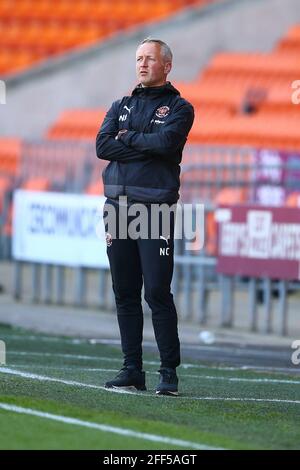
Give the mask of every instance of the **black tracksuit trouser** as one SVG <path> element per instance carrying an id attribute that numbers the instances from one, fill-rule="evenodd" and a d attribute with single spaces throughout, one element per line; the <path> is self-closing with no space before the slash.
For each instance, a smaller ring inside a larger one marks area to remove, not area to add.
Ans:
<path id="1" fill-rule="evenodd" d="M 109 260 L 121 339 L 121 343 L 125 366 L 132 365 L 142 370 L 143 313 L 141 299 L 141 293 L 143 282 L 144 286 L 145 299 L 152 312 L 152 321 L 156 340 L 160 355 L 161 367 L 176 368 L 180 363 L 180 346 L 177 325 L 177 314 L 170 287 L 173 273 L 174 258 L 174 218 L 171 218 L 170 233 L 162 234 L 166 239 L 145 239 L 139 238 L 135 240 L 131 238 L 121 239 L 117 236 L 113 238 L 107 234 L 107 252 Z M 104 209 L 105 215 L 107 204 L 113 204 L 118 218 L 120 207 L 112 200 L 107 199 Z M 148 208 L 149 234 L 151 229 L 150 212 L 150 204 Z M 128 226 L 134 217 L 128 216 Z M 161 230 L 161 223 L 158 228 Z"/>

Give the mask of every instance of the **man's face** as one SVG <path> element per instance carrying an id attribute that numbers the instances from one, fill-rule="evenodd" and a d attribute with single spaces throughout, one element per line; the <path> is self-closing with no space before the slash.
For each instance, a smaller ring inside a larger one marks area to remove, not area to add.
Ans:
<path id="1" fill-rule="evenodd" d="M 171 69 L 171 62 L 165 62 L 161 54 L 161 46 L 157 43 L 145 43 L 140 46 L 137 50 L 136 57 L 136 70 L 138 81 L 144 86 L 151 87 L 164 85 L 166 82 L 166 78 Z"/>

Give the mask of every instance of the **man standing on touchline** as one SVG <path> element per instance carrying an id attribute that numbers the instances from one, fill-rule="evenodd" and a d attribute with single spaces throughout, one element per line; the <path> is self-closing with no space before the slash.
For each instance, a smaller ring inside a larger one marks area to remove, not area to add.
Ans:
<path id="1" fill-rule="evenodd" d="M 121 201 L 126 197 L 128 207 L 135 203 L 144 204 L 150 216 L 150 209 L 153 204 L 162 204 L 175 205 L 179 198 L 180 166 L 182 152 L 194 119 L 194 109 L 166 79 L 172 67 L 172 53 L 168 45 L 160 40 L 147 38 L 138 46 L 136 54 L 136 72 L 139 83 L 130 95 L 114 102 L 107 113 L 96 139 L 97 158 L 111 161 L 103 173 L 104 191 L 106 198 L 104 212 L 111 205 L 119 216 Z M 157 394 L 178 395 L 178 380 L 176 369 L 180 363 L 180 347 L 177 325 L 177 314 L 170 287 L 173 273 L 174 257 L 174 219 L 171 218 L 169 233 L 160 233 L 158 238 L 113 238 L 110 233 L 106 233 L 108 255 L 115 297 L 124 361 L 122 368 L 115 378 L 105 383 L 106 388 L 133 387 L 138 390 L 146 390 L 142 359 L 143 316 L 141 298 L 141 290 L 144 282 L 145 298 L 151 310 L 154 332 L 160 355 L 160 381 L 156 389 Z"/>

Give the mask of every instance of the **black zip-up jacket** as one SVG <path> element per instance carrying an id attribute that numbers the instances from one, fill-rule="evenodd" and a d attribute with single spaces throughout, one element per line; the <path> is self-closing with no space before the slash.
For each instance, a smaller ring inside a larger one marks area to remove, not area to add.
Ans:
<path id="1" fill-rule="evenodd" d="M 96 139 L 96 150 L 98 158 L 111 161 L 103 172 L 104 191 L 105 196 L 111 199 L 116 199 L 122 195 L 127 196 L 129 202 L 160 203 L 175 203 L 179 197 L 178 193 L 180 184 L 179 175 L 183 149 L 194 119 L 194 110 L 191 104 L 182 98 L 179 92 L 168 81 L 165 86 L 155 87 L 143 87 L 139 85 L 134 89 L 131 96 L 126 96 L 115 102 L 107 113 Z M 128 131 L 115 139 L 119 131 L 124 129 Z"/>

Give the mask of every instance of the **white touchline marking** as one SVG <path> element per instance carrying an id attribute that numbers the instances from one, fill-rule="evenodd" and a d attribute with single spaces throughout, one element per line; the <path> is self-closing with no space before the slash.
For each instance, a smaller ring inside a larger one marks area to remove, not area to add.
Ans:
<path id="1" fill-rule="evenodd" d="M 54 337 L 34 335 L 23 336 L 12 334 L 1 334 L 1 338 L 3 338 L 7 340 L 13 340 L 28 341 L 28 340 L 32 341 L 51 342 L 55 342 L 70 343 L 71 341 L 67 339 L 61 339 L 61 341 L 58 337 Z"/>
<path id="2" fill-rule="evenodd" d="M 217 380 L 226 381 L 239 382 L 266 383 L 291 384 L 295 384 L 300 385 L 300 381 L 294 380 L 275 379 L 259 378 L 245 378 L 235 377 L 217 376 L 213 376 L 197 375 L 183 374 L 182 377 L 203 379 L 208 380 Z"/>
<path id="3" fill-rule="evenodd" d="M 117 362 L 121 363 L 121 359 L 104 357 L 98 356 L 92 356 L 73 354 L 53 353 L 41 352 L 19 351 L 10 351 L 7 353 L 12 355 L 29 356 L 37 356 L 54 357 L 69 358 L 73 359 L 90 360 L 99 360 L 113 362 Z M 158 362 L 154 364 L 159 364 Z"/>
<path id="4" fill-rule="evenodd" d="M 62 344 L 82 345 L 80 344 L 88 345 L 103 344 L 107 344 L 120 345 L 120 340 L 116 339 L 104 339 L 82 338 L 64 338 L 52 336 L 34 335 L 33 334 L 26 336 L 11 334 L 1 334 L 1 338 L 8 340 L 32 341 L 49 342 L 59 342 Z M 155 343 L 148 341 L 149 344 L 153 345 Z"/>
<path id="5" fill-rule="evenodd" d="M 234 382 L 258 383 L 287 384 L 300 385 L 300 380 L 271 379 L 265 378 L 252 378 L 217 376 L 200 375 L 186 374 L 180 373 L 180 378 L 192 378 L 202 380 L 216 380 Z M 10 367 L 23 368 L 40 368 L 45 369 L 65 371 L 78 372 L 111 372 L 116 373 L 120 369 L 99 368 L 95 368 L 69 367 L 60 366 L 42 365 L 28 365 L 10 364 Z M 153 375 L 157 376 L 157 372 L 147 371 L 146 373 L 149 375 Z"/>
<path id="6" fill-rule="evenodd" d="M 253 366 L 249 365 L 247 366 L 240 366 L 239 369 L 242 370 L 252 370 L 277 372 L 282 372 L 287 373 L 285 372 L 294 373 L 300 373 L 300 369 L 299 368 L 291 367 L 282 367 L 262 366 Z"/>
<path id="7" fill-rule="evenodd" d="M 104 386 L 100 386 L 92 384 L 87 384 L 75 381 L 70 380 L 66 380 L 58 378 L 41 375 L 29 373 L 11 369 L 4 367 L 0 367 L 0 373 L 19 376 L 19 377 L 26 378 L 34 380 L 43 381 L 54 382 L 61 383 L 67 385 L 83 387 L 103 390 L 107 390 Z"/>
<path id="8" fill-rule="evenodd" d="M 22 364 L 14 364 L 10 363 L 9 366 L 10 368 L 33 369 L 31 368 L 38 369 L 45 369 L 61 371 L 68 371 L 76 373 L 81 372 L 87 371 L 88 372 L 112 372 L 114 373 L 119 372 L 119 369 L 101 368 L 89 368 L 73 366 L 73 367 L 64 366 L 46 365 L 26 364 L 28 365 Z M 150 372 L 146 372 L 150 374 L 152 373 Z"/>
<path id="9" fill-rule="evenodd" d="M 67 385 L 88 388 L 108 391 L 109 392 L 140 396 L 144 398 L 149 397 L 164 399 L 168 399 L 171 398 L 161 395 L 151 395 L 144 392 L 139 392 L 129 391 L 122 389 L 108 389 L 103 386 L 96 385 L 92 384 L 88 384 L 80 382 L 52 377 L 29 373 L 16 370 L 10 369 L 6 367 L 0 367 L 0 373 L 18 376 L 19 377 L 40 381 L 61 383 Z M 180 395 L 180 399 L 199 400 L 239 401 L 244 402 L 244 401 L 257 402 L 284 403 L 296 404 L 300 404 L 300 400 L 267 399 L 263 398 L 261 399 L 257 398 L 227 397 L 197 397 Z M 176 399 L 172 397 L 172 401 Z"/>
<path id="10" fill-rule="evenodd" d="M 194 442 L 152 434 L 140 432 L 129 429 L 123 428 L 97 423 L 82 420 L 60 415 L 40 411 L 29 408 L 21 407 L 4 403 L 0 403 L 0 409 L 17 413 L 30 415 L 42 418 L 56 421 L 68 424 L 80 426 L 104 432 L 108 432 L 129 437 L 155 442 L 163 443 L 180 447 L 191 448 L 201 450 L 225 450 L 222 448 L 214 447 Z"/>
<path id="11" fill-rule="evenodd" d="M 181 397 L 183 398 L 187 398 L 195 400 L 212 401 L 226 401 L 247 402 L 261 402 L 278 403 L 299 404 L 300 404 L 300 400 L 284 400 L 280 399 L 254 398 L 248 398 L 228 397 Z"/>
<path id="12" fill-rule="evenodd" d="M 300 372 L 299 368 L 278 367 L 258 366 L 253 366 L 249 365 L 245 366 L 221 366 L 185 363 L 184 363 L 179 366 L 184 369 L 208 369 L 228 371 L 251 370 L 282 372 L 296 373 Z M 13 350 L 7 352 L 8 355 L 33 356 L 58 357 L 75 359 L 86 360 L 94 360 L 112 362 L 117 362 L 120 364 L 122 360 L 117 358 L 113 358 L 102 356 L 92 356 L 72 354 L 54 353 L 40 352 L 18 351 Z M 142 362 L 146 365 L 152 365 L 156 366 L 161 364 L 157 361 L 151 361 L 145 360 Z"/>

